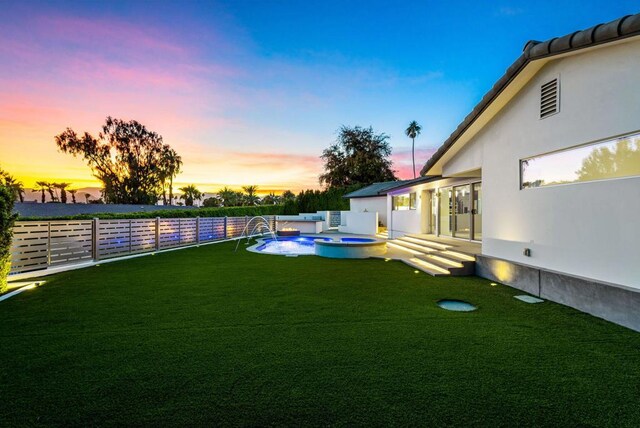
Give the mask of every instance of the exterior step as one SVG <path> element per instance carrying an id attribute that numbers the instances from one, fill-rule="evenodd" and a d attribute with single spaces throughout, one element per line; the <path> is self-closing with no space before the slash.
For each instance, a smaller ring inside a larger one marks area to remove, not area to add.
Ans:
<path id="1" fill-rule="evenodd" d="M 425 248 L 431 251 L 436 251 L 445 249 L 447 247 L 443 248 L 437 244 L 430 241 L 418 239 L 412 237 L 405 236 L 398 238 L 398 240 L 411 244 L 420 246 Z"/>
<path id="2" fill-rule="evenodd" d="M 398 246 L 415 251 L 418 254 L 422 254 L 431 252 L 438 251 L 432 248 L 423 246 L 415 243 L 400 239 L 395 239 L 390 242 Z"/>
<path id="3" fill-rule="evenodd" d="M 475 262 L 471 261 L 457 261 L 444 256 L 440 253 L 433 253 L 422 256 L 418 255 L 415 257 L 429 263 L 440 267 L 449 271 L 453 276 L 462 276 L 473 275 L 475 272 Z"/>
<path id="4" fill-rule="evenodd" d="M 452 247 L 451 245 L 445 244 L 425 238 L 419 235 L 412 234 L 408 234 L 403 237 L 411 240 L 415 242 L 420 242 L 426 245 L 429 245 L 435 248 L 442 250 L 448 249 Z"/>
<path id="5" fill-rule="evenodd" d="M 392 240 L 387 242 L 387 246 L 394 249 L 401 250 L 413 255 L 418 255 L 425 254 L 425 252 L 423 251 L 419 251 L 417 250 L 404 245 L 396 240 Z"/>
<path id="6" fill-rule="evenodd" d="M 433 276 L 445 276 L 450 275 L 450 271 L 441 267 L 426 261 L 416 258 L 409 259 L 403 259 L 402 261 L 406 264 L 414 268 Z"/>

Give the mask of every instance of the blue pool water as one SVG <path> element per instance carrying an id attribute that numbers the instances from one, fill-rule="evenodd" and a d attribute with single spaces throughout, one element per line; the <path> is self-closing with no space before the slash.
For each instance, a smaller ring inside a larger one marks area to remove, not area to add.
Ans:
<path id="1" fill-rule="evenodd" d="M 375 242 L 375 239 L 365 238 L 355 238 L 345 237 L 340 239 L 342 243 L 343 242 L 357 242 L 362 243 L 371 242 Z"/>
<path id="2" fill-rule="evenodd" d="M 315 254 L 315 247 L 314 240 L 319 239 L 326 241 L 331 241 L 331 238 L 322 238 L 306 236 L 297 236 L 295 237 L 284 237 L 265 239 L 263 244 L 258 247 L 254 250 L 269 254 L 302 255 Z"/>
<path id="3" fill-rule="evenodd" d="M 467 302 L 462 301 L 458 300 L 441 300 L 437 303 L 441 308 L 452 311 L 468 312 L 473 311 L 477 309 L 477 307 Z"/>

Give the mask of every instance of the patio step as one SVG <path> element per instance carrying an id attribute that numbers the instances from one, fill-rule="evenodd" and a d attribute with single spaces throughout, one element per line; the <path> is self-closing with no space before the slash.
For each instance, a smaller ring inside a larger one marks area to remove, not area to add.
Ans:
<path id="1" fill-rule="evenodd" d="M 402 261 L 406 264 L 416 269 L 426 273 L 433 276 L 446 276 L 451 274 L 449 270 L 421 259 L 415 258 L 409 259 L 403 259 Z"/>
<path id="2" fill-rule="evenodd" d="M 429 239 L 422 236 L 410 234 L 388 241 L 388 247 L 404 251 L 412 256 L 401 260 L 409 265 L 432 275 L 447 275 L 458 276 L 473 275 L 475 272 L 475 257 L 471 254 L 466 253 L 458 250 L 454 244 L 446 244 Z"/>
<path id="3" fill-rule="evenodd" d="M 380 231 L 382 232 L 376 233 L 376 235 L 375 236 L 382 239 L 388 239 L 388 233 L 385 229 L 385 231 Z"/>

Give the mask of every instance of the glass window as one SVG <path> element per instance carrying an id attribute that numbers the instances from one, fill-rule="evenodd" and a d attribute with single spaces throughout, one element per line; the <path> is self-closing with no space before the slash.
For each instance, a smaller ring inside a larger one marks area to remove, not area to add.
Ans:
<path id="1" fill-rule="evenodd" d="M 398 195 L 392 197 L 392 202 L 393 210 L 416 210 L 416 193 L 410 193 L 408 194 Z"/>
<path id="2" fill-rule="evenodd" d="M 521 189 L 563 184 L 635 176 L 640 176 L 640 133 L 568 149 L 561 151 L 520 160 L 521 174 Z"/>

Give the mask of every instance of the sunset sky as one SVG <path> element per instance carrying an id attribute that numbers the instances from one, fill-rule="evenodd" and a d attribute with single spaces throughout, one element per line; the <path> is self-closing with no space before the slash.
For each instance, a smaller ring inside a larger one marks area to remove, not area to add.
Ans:
<path id="1" fill-rule="evenodd" d="M 402 133 L 412 119 L 423 125 L 423 134 L 416 140 L 418 169 L 518 56 L 527 39 L 543 40 L 638 11 L 638 1 L 440 2 L 306 1 L 110 2 L 14 2 L 3 2 L 0 18 L 0 165 L 31 188 L 37 180 L 72 182 L 74 187 L 99 187 L 83 160 L 57 152 L 53 137 L 67 127 L 96 134 L 107 116 L 137 120 L 158 133 L 183 156 L 184 168 L 175 185 L 193 184 L 210 193 L 224 186 L 258 185 L 262 190 L 317 188 L 322 166 L 319 154 L 334 141 L 339 126 L 369 126 L 390 136 L 394 163 L 400 178 L 411 178 L 411 141 Z"/>

